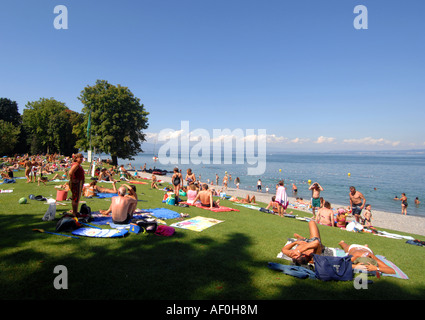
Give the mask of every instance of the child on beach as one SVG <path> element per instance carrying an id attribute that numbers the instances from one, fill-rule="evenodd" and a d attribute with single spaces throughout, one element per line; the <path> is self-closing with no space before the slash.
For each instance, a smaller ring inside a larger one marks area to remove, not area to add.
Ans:
<path id="1" fill-rule="evenodd" d="M 151 185 L 151 189 L 155 189 L 153 188 L 159 189 L 157 185 L 157 180 L 155 175 L 153 174 L 152 173 L 151 180 L 152 180 Z"/>
<path id="2" fill-rule="evenodd" d="M 347 223 L 346 220 L 346 215 L 347 211 L 345 209 L 341 208 L 339 208 L 337 212 L 336 221 L 336 226 L 340 228 L 345 228 Z"/>
<path id="3" fill-rule="evenodd" d="M 334 227 L 334 216 L 333 212 L 331 208 L 331 204 L 327 201 L 325 201 L 323 207 L 319 209 L 318 214 L 317 212 L 316 222 L 319 224 Z"/>
<path id="4" fill-rule="evenodd" d="M 363 221 L 363 225 L 367 227 L 371 227 L 372 226 L 371 221 L 372 219 L 371 206 L 370 204 L 366 204 L 365 209 L 363 213 L 364 216 Z"/>

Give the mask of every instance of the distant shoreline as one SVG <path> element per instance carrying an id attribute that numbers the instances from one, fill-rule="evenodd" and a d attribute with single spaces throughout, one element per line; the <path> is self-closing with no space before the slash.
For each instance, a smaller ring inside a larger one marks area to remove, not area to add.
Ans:
<path id="1" fill-rule="evenodd" d="M 372 210 L 372 225 L 376 227 L 402 232 L 408 233 L 408 234 L 425 236 L 425 217 L 411 216 L 402 216 L 401 214 L 397 214 L 381 211 Z M 228 187 L 226 194 L 240 198 L 245 198 L 246 195 L 255 196 L 257 202 L 263 203 L 267 205 L 271 200 L 271 197 L 276 194 L 269 192 L 269 193 L 232 188 Z M 157 179 L 162 180 L 167 183 L 171 183 L 171 177 L 164 175 L 158 175 Z M 287 208 L 287 213 L 294 209 L 311 214 L 311 211 L 305 208 L 293 208 L 292 206 Z M 152 174 L 138 171 L 138 176 L 145 178 L 151 178 Z M 332 204 L 333 209 L 341 207 L 346 208 L 348 205 L 348 199 L 347 204 L 343 205 L 337 204 Z M 297 200 L 293 197 L 288 196 L 290 204 L 294 204 Z M 214 188 L 222 189 L 222 186 L 214 185 Z M 349 220 L 352 220 L 352 216 L 348 215 Z M 128 171 L 133 173 L 136 171 L 129 170 Z"/>

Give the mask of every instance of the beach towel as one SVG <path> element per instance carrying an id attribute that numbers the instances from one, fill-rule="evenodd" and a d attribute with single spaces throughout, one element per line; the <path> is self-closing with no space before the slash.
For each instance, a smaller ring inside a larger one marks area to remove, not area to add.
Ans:
<path id="1" fill-rule="evenodd" d="M 149 184 L 147 182 L 137 181 L 129 181 L 130 184 Z"/>
<path id="2" fill-rule="evenodd" d="M 398 267 L 392 262 L 390 261 L 385 257 L 381 255 L 376 255 L 376 257 L 382 261 L 388 266 L 394 269 L 396 273 L 394 274 L 390 274 L 382 273 L 382 276 L 388 276 L 403 279 L 409 279 L 407 275 Z"/>
<path id="3" fill-rule="evenodd" d="M 97 212 L 92 212 L 91 215 L 92 220 L 89 222 L 96 225 L 107 225 L 113 223 L 112 218 L 111 216 L 105 216 L 99 213 L 99 211 L 95 211 Z M 138 214 L 134 214 L 133 217 L 135 219 L 140 219 L 146 216 L 146 215 L 147 214 L 142 212 Z"/>
<path id="4" fill-rule="evenodd" d="M 394 239 L 401 239 L 410 240 L 414 240 L 414 238 L 410 236 L 406 236 L 393 233 L 391 233 L 384 231 L 379 231 L 376 233 L 374 233 L 375 235 L 380 236 L 386 237 Z"/>
<path id="5" fill-rule="evenodd" d="M 150 213 L 157 218 L 162 219 L 174 219 L 180 217 L 180 215 L 178 212 L 165 208 L 157 208 L 153 209 L 145 209 L 145 212 L 149 212 Z"/>
<path id="6" fill-rule="evenodd" d="M 110 238 L 123 237 L 128 234 L 129 231 L 125 229 L 106 229 L 86 228 L 80 228 L 73 231 L 72 232 L 73 235 L 89 237 L 102 238 Z"/>
<path id="7" fill-rule="evenodd" d="M 183 229 L 186 229 L 199 232 L 211 227 L 219 223 L 223 222 L 222 220 L 218 220 L 216 219 L 197 216 L 197 217 L 186 220 L 172 224 L 171 227 L 175 227 Z"/>
<path id="8" fill-rule="evenodd" d="M 0 184 L 2 184 L 7 183 L 5 184 L 11 183 L 15 183 L 17 182 L 13 179 L 3 179 L 5 180 L 1 183 Z"/>
<path id="9" fill-rule="evenodd" d="M 97 197 L 101 199 L 104 198 L 111 198 L 115 196 L 119 196 L 118 195 L 117 193 L 97 193 L 96 196 Z"/>
<path id="10" fill-rule="evenodd" d="M 199 202 L 195 203 L 181 202 L 178 203 L 181 204 L 186 204 L 190 206 L 194 206 L 198 208 L 200 208 L 211 211 L 216 212 L 226 212 L 233 211 L 240 212 L 240 210 L 233 208 L 222 206 L 210 208 L 211 207 L 206 207 L 202 206 Z"/>
<path id="11" fill-rule="evenodd" d="M 385 256 L 380 255 L 376 255 L 376 257 L 386 264 L 388 266 L 392 268 L 395 272 L 395 274 L 391 274 L 383 273 L 381 271 L 381 275 L 384 276 L 393 277 L 406 280 L 409 279 L 407 275 L 397 266 L 392 262 L 388 260 Z M 365 273 L 369 275 L 376 275 L 376 271 L 369 271 L 371 272 L 361 269 L 354 269 L 354 273 Z"/>
<path id="12" fill-rule="evenodd" d="M 259 211 L 261 211 L 262 208 L 260 207 L 255 206 L 251 204 L 237 203 L 234 204 L 245 207 L 251 209 Z"/>
<path id="13" fill-rule="evenodd" d="M 285 209 L 288 206 L 289 202 L 287 196 L 286 190 L 285 187 L 281 186 L 280 185 L 276 191 L 276 194 L 275 201 L 282 205 Z"/>
<path id="14" fill-rule="evenodd" d="M 130 229 L 130 224 L 116 224 L 112 222 L 108 223 L 111 228 L 114 229 Z"/>
<path id="15" fill-rule="evenodd" d="M 407 240 L 406 243 L 409 244 L 419 246 L 423 246 L 421 247 L 425 246 L 425 241 L 423 241 L 415 239 L 416 240 Z"/>
<path id="16" fill-rule="evenodd" d="M 2 190 L 4 189 L 0 190 L 0 193 L 12 193 L 13 191 L 13 189 L 7 190 Z"/>
<path id="17" fill-rule="evenodd" d="M 270 262 L 269 261 L 268 266 L 270 269 L 283 272 L 285 274 L 293 276 L 301 279 L 305 279 L 307 278 L 316 280 L 317 278 L 315 273 L 311 270 L 304 267 L 291 265 L 286 265 Z"/>

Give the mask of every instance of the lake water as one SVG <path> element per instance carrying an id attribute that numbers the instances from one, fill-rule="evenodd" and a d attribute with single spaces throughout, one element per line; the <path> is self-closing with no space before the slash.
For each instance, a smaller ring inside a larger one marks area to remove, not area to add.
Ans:
<path id="1" fill-rule="evenodd" d="M 377 210 L 401 214 L 401 202 L 392 199 L 396 196 L 400 197 L 404 191 L 408 199 L 407 215 L 425 216 L 425 155 L 362 155 L 303 153 L 289 153 L 285 154 L 268 154 L 265 173 L 260 176 L 253 176 L 247 175 L 248 164 L 232 164 L 200 164 L 178 165 L 184 176 L 188 167 L 198 176 L 201 175 L 201 181 L 205 182 L 208 178 L 214 181 L 217 173 L 221 182 L 226 170 L 233 178 L 240 177 L 240 188 L 250 191 L 256 191 L 257 180 L 262 179 L 263 193 L 268 185 L 270 195 L 274 194 L 275 186 L 279 180 L 284 179 L 287 190 L 289 196 L 295 196 L 292 192 L 292 182 L 298 187 L 297 197 L 301 197 L 309 200 L 311 196 L 308 180 L 319 182 L 325 190 L 320 194 L 331 203 L 345 206 L 349 206 L 349 186 L 355 186 L 357 190 L 363 193 L 368 203 L 372 204 L 372 210 Z M 140 154 L 132 161 L 119 159 L 119 164 L 131 164 L 138 169 L 146 163 L 147 168 L 156 168 L 173 171 L 175 164 L 164 164 L 160 161 L 153 161 L 153 154 Z M 415 206 L 414 200 L 417 196 L 422 203 Z M 234 187 L 233 181 L 229 186 Z"/>

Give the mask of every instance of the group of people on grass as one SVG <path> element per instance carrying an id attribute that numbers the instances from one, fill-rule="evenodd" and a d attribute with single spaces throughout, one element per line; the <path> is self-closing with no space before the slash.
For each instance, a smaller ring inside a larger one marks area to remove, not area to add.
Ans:
<path id="1" fill-rule="evenodd" d="M 84 187 L 85 179 L 85 171 L 81 165 L 84 159 L 82 154 L 78 153 L 71 158 L 60 159 L 54 155 L 50 156 L 47 161 L 39 157 L 23 157 L 17 162 L 10 161 L 10 165 L 2 170 L 2 177 L 13 178 L 13 170 L 18 170 L 22 166 L 25 170 L 28 184 L 37 174 L 30 174 L 37 171 L 40 180 L 44 175 L 55 173 L 60 167 L 65 174 L 56 173 L 53 179 L 70 180 L 61 187 L 71 191 L 72 209 L 72 215 L 79 217 L 78 207 L 81 195 L 88 197 L 93 196 L 97 193 L 117 193 L 116 197 L 112 197 L 110 207 L 106 210 L 100 210 L 101 214 L 112 215 L 113 222 L 119 224 L 126 224 L 130 222 L 136 209 L 138 199 L 135 185 L 122 184 L 117 190 L 114 174 L 119 173 L 121 179 L 127 179 L 131 177 L 125 169 L 117 171 L 104 169 L 99 170 L 98 176 L 99 180 L 112 181 L 113 189 L 104 188 L 97 185 L 97 180 L 92 181 L 88 186 Z M 313 255 L 322 253 L 324 248 L 317 224 L 334 225 L 334 214 L 328 201 L 320 201 L 320 192 L 324 189 L 316 182 L 309 187 L 312 192 L 312 207 L 315 220 L 309 221 L 309 238 L 294 234 L 296 240 L 282 247 L 282 253 L 291 258 L 295 264 L 301 265 L 313 262 Z M 219 206 L 219 201 L 213 201 L 213 193 L 208 187 L 207 183 L 200 184 L 192 171 L 188 168 L 185 180 L 188 186 L 183 188 L 183 178 L 179 169 L 175 168 L 172 178 L 172 182 L 176 196 L 180 194 L 180 190 L 186 188 L 187 201 L 193 203 L 199 201 L 202 206 L 209 207 Z M 342 240 L 338 245 L 350 256 L 355 268 L 361 268 L 372 271 L 394 274 L 396 272 L 375 256 L 373 252 L 369 247 L 355 244 L 348 245 Z M 366 205 L 366 201 L 363 195 L 353 187 L 350 187 L 350 205 L 352 213 L 358 222 L 362 209 L 366 209 L 365 219 L 369 224 L 371 219 L 370 206 Z M 276 186 L 276 194 L 272 199 L 271 205 L 279 215 L 284 215 L 289 204 L 283 179 Z M 248 196 L 241 200 L 233 199 L 245 203 L 255 203 L 255 197 Z M 336 226 L 340 223 L 337 217 Z M 319 209 L 316 216 L 316 207 Z"/>
<path id="2" fill-rule="evenodd" d="M 291 261 L 297 265 L 306 265 L 310 263 L 314 263 L 314 254 L 318 255 L 322 254 L 325 248 L 316 222 L 312 220 L 308 222 L 309 230 L 309 237 L 303 237 L 298 234 L 294 233 L 295 241 L 289 243 L 282 248 L 282 253 L 293 260 Z M 351 262 L 353 263 L 353 268 L 376 272 L 379 276 L 379 273 L 395 274 L 395 270 L 376 257 L 372 250 L 366 245 L 355 244 L 349 245 L 340 240 L 339 245 L 351 258 Z"/>

